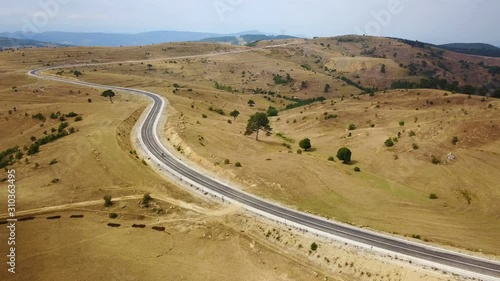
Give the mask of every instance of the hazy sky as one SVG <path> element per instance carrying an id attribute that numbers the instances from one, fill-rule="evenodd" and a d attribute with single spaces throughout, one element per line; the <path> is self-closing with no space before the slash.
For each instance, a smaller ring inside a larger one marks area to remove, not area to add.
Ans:
<path id="1" fill-rule="evenodd" d="M 500 0 L 494 0 L 174 0 L 25 0 L 19 1 L 2 1 L 0 12 L 0 31 L 51 31 L 112 32 L 131 33 L 158 30 L 200 31 L 204 32 L 227 33 L 254 30 L 270 33 L 313 36 L 327 36 L 363 33 L 374 35 L 401 37 L 435 43 L 464 42 L 485 42 L 500 45 Z"/>

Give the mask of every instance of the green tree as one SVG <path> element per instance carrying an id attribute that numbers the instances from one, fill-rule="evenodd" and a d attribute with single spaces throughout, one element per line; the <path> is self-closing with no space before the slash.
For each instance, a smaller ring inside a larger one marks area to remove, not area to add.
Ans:
<path id="1" fill-rule="evenodd" d="M 492 94 L 491 97 L 500 99 L 500 89 L 496 89 Z"/>
<path id="2" fill-rule="evenodd" d="M 253 115 L 252 115 L 248 121 L 247 127 L 245 133 L 246 136 L 251 135 L 256 132 L 256 139 L 258 142 L 259 131 L 262 130 L 266 133 L 266 137 L 271 135 L 272 128 L 270 126 L 270 122 L 266 114 L 264 113 L 259 112 Z"/>
<path id="3" fill-rule="evenodd" d="M 252 100 L 250 100 L 249 99 L 248 104 L 250 107 L 254 107 L 255 106 L 255 102 Z"/>
<path id="4" fill-rule="evenodd" d="M 78 70 L 76 70 L 73 72 L 76 77 L 78 77 L 84 74 L 80 71 Z"/>
<path id="5" fill-rule="evenodd" d="M 328 84 L 326 84 L 324 88 L 324 92 L 327 93 L 329 92 L 331 86 Z"/>
<path id="6" fill-rule="evenodd" d="M 269 106 L 267 113 L 268 116 L 271 117 L 278 116 L 278 111 L 275 107 Z"/>
<path id="7" fill-rule="evenodd" d="M 342 161 L 343 161 L 344 164 L 347 164 L 351 162 L 351 158 L 352 154 L 351 150 L 345 147 L 340 149 L 339 150 L 337 153 L 337 158 Z"/>
<path id="8" fill-rule="evenodd" d="M 386 147 L 390 147 L 394 146 L 394 141 L 390 138 L 386 140 L 384 144 L 385 144 Z"/>
<path id="9" fill-rule="evenodd" d="M 147 66 L 148 70 L 152 70 L 153 66 L 152 64 L 148 64 Z"/>
<path id="10" fill-rule="evenodd" d="M 237 110 L 235 110 L 231 112 L 230 115 L 230 116 L 234 118 L 234 121 L 240 114 L 241 113 Z"/>
<path id="11" fill-rule="evenodd" d="M 104 205 L 105 207 L 109 207 L 112 206 L 113 202 L 112 204 L 112 197 L 108 195 L 103 197 L 104 201 Z"/>
<path id="12" fill-rule="evenodd" d="M 111 102 L 112 103 L 113 103 L 112 98 L 117 95 L 111 90 L 107 90 L 105 91 L 100 95 L 104 97 L 109 97 L 109 98 Z"/>
<path id="13" fill-rule="evenodd" d="M 35 143 L 33 144 L 29 147 L 29 148 L 27 152 L 27 156 L 28 155 L 30 156 L 35 154 L 39 152 L 39 145 Z"/>
<path id="14" fill-rule="evenodd" d="M 299 143 L 299 147 L 300 147 L 306 151 L 307 151 L 312 148 L 311 142 L 309 138 L 306 138 L 302 140 Z"/>
<path id="15" fill-rule="evenodd" d="M 386 65 L 384 64 L 382 64 L 381 68 L 381 72 L 384 73 L 386 73 Z"/>
<path id="16" fill-rule="evenodd" d="M 149 206 L 149 204 L 152 199 L 151 195 L 149 193 L 145 193 L 143 197 L 142 202 L 141 202 L 143 207 L 148 208 Z"/>

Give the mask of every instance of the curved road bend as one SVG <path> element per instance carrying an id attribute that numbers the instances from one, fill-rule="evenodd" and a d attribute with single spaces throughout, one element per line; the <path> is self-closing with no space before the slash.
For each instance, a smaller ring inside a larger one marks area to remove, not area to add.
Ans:
<path id="1" fill-rule="evenodd" d="M 179 176 L 199 186 L 217 193 L 225 198 L 238 202 L 251 211 L 256 211 L 267 216 L 272 219 L 277 218 L 287 221 L 299 226 L 317 231 L 394 253 L 453 268 L 460 272 L 473 276 L 478 276 L 490 280 L 500 280 L 500 263 L 493 261 L 445 250 L 392 237 L 324 219 L 275 204 L 239 190 L 205 175 L 190 167 L 172 155 L 159 141 L 157 130 L 161 125 L 159 121 L 165 105 L 163 98 L 156 94 L 146 91 L 92 83 L 39 74 L 39 72 L 54 69 L 63 68 L 69 66 L 60 66 L 39 69 L 28 72 L 29 75 L 39 78 L 72 84 L 98 88 L 112 89 L 147 96 L 153 101 L 153 105 L 139 128 L 141 141 L 152 156 Z"/>

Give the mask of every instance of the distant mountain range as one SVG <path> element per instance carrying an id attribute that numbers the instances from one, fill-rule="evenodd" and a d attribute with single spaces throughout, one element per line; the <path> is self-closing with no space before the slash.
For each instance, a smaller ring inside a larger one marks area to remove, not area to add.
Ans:
<path id="1" fill-rule="evenodd" d="M 489 44 L 479 43 L 452 43 L 450 44 L 438 45 L 438 47 L 451 51 L 467 54 L 486 56 L 495 57 L 500 57 L 500 48 Z"/>
<path id="2" fill-rule="evenodd" d="M 212 42 L 227 43 L 235 45 L 245 45 L 254 44 L 259 41 L 266 40 L 280 40 L 297 38 L 297 37 L 286 35 L 273 35 L 253 34 L 244 34 L 246 35 L 234 36 L 214 37 L 202 39 L 201 42 Z"/>
<path id="3" fill-rule="evenodd" d="M 51 42 L 59 44 L 79 46 L 108 46 L 112 47 L 121 46 L 132 46 L 156 44 L 170 42 L 197 41 L 208 38 L 233 37 L 249 34 L 260 35 L 264 34 L 258 31 L 252 31 L 230 34 L 222 34 L 195 32 L 173 31 L 154 31 L 134 34 L 106 33 L 88 33 L 66 32 L 21 33 L 23 32 L 5 33 L 0 33 L 0 37 L 6 37 L 15 39 L 26 40 L 26 39 L 44 42 Z"/>
<path id="4" fill-rule="evenodd" d="M 15 48 L 24 47 L 22 48 L 31 47 L 37 47 L 35 48 L 44 47 L 57 47 L 66 46 L 68 45 L 53 43 L 45 42 L 27 39 L 18 39 L 14 38 L 0 37 L 0 49 L 7 48 Z"/>

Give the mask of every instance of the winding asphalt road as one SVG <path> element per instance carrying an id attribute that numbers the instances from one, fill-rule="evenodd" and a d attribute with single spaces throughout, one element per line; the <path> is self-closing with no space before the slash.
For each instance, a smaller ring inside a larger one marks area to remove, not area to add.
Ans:
<path id="1" fill-rule="evenodd" d="M 481 278 L 487 280 L 500 280 L 500 263 L 493 261 L 454 252 L 404 240 L 328 220 L 301 212 L 276 204 L 241 191 L 200 172 L 184 163 L 163 146 L 157 133 L 162 131 L 161 115 L 166 106 L 165 99 L 154 93 L 137 89 L 103 85 L 39 74 L 43 71 L 64 68 L 70 66 L 60 66 L 39 69 L 30 71 L 28 75 L 39 78 L 72 84 L 98 88 L 117 90 L 145 96 L 151 99 L 153 103 L 139 125 L 139 140 L 143 147 L 155 163 L 162 166 L 173 176 L 191 185 L 218 195 L 228 201 L 237 202 L 247 209 L 271 219 L 283 222 L 316 233 L 339 238 L 343 241 L 349 241 L 356 244 L 390 253 L 394 256 L 406 257 L 418 262 L 438 268 L 443 268 L 464 275 Z M 97 64 L 82 64 L 78 66 L 99 65 Z"/>

